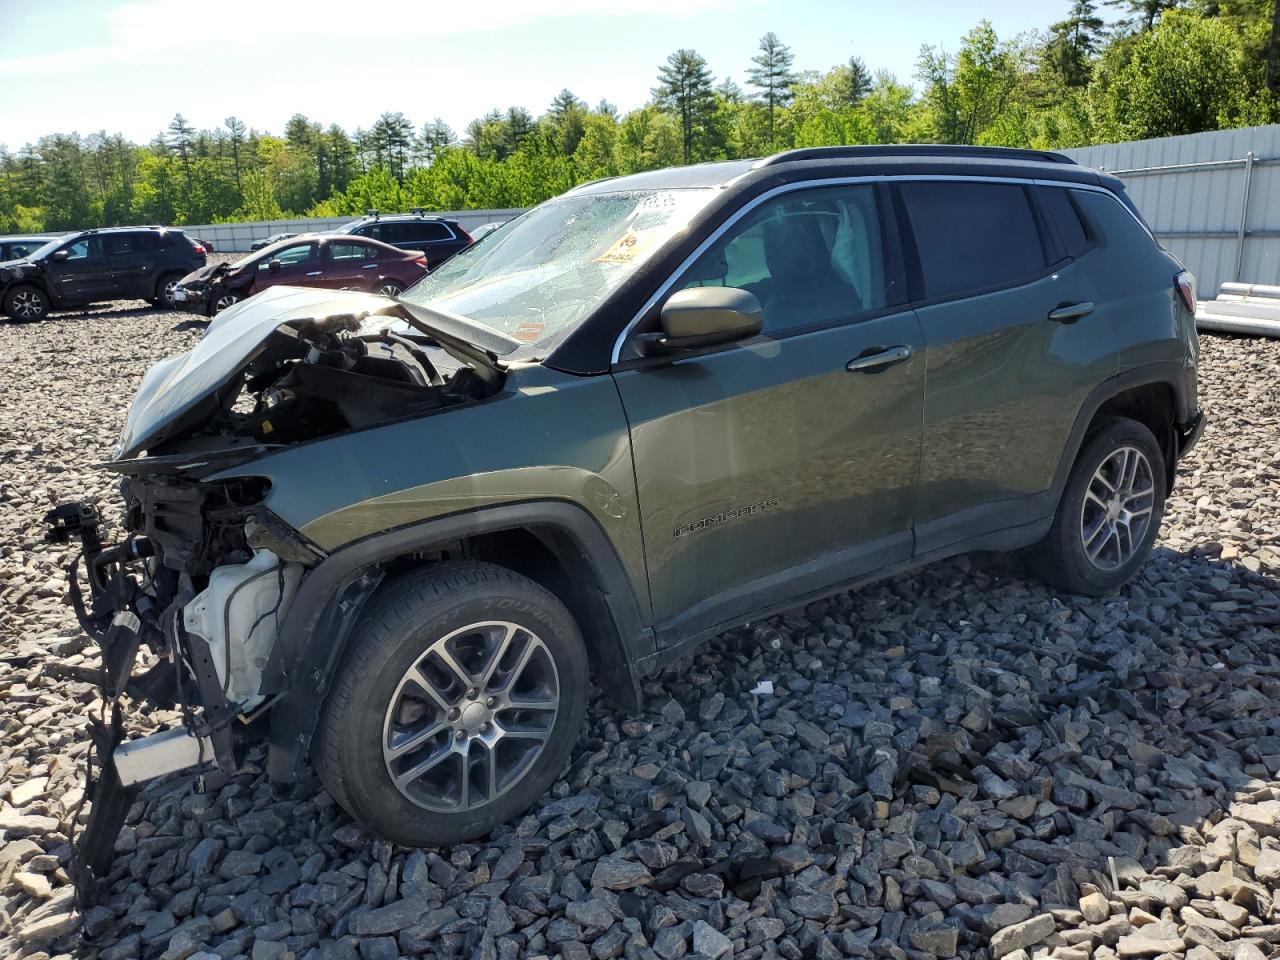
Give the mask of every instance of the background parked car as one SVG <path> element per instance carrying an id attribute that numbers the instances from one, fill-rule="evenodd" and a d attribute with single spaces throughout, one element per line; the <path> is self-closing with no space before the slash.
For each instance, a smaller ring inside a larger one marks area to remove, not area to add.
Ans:
<path id="1" fill-rule="evenodd" d="M 428 215 L 419 209 L 410 213 L 384 215 L 372 210 L 365 216 L 343 226 L 336 232 L 372 238 L 399 248 L 425 251 L 429 269 L 434 269 L 454 254 L 472 244 L 473 238 L 457 221 Z"/>
<path id="2" fill-rule="evenodd" d="M 256 251 L 286 239 L 296 237 L 297 233 L 278 233 L 250 243 L 250 251 Z"/>
<path id="3" fill-rule="evenodd" d="M 58 238 L 56 235 L 42 236 L 0 237 L 0 262 L 22 259 L 28 256 L 42 246 Z"/>
<path id="4" fill-rule="evenodd" d="M 144 299 L 155 305 L 173 306 L 173 292 L 180 278 L 207 261 L 203 248 L 197 248 L 182 231 L 160 227 L 128 227 L 83 231 L 53 239 L 23 259 L 0 265 L 0 305 L 7 316 L 20 321 L 42 320 L 51 310 L 75 308 L 99 302 L 127 299 Z"/>
<path id="5" fill-rule="evenodd" d="M 427 261 L 422 251 L 398 249 L 375 240 L 338 234 L 294 236 L 232 263 L 210 264 L 183 277 L 175 292 L 175 304 L 181 309 L 210 316 L 270 286 L 283 285 L 359 290 L 394 296 L 418 281 L 427 271 Z"/>

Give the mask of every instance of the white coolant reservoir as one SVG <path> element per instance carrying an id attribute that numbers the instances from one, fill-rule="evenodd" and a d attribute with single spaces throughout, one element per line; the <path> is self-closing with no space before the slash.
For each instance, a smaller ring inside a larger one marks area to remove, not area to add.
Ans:
<path id="1" fill-rule="evenodd" d="M 208 587 L 184 607 L 184 623 L 187 631 L 204 639 L 208 645 L 219 680 L 228 699 L 246 712 L 263 700 L 259 693 L 261 677 L 275 643 L 278 632 L 301 579 L 303 567 L 296 563 L 284 563 L 269 549 L 257 549 L 249 563 L 218 566 L 210 574 Z"/>

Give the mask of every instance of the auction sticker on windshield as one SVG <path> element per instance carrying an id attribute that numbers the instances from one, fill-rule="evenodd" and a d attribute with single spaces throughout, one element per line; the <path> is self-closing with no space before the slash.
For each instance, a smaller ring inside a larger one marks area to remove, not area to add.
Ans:
<path id="1" fill-rule="evenodd" d="M 596 258 L 596 262 L 607 263 L 630 263 L 646 255 L 669 234 L 669 231 L 649 229 L 628 231 L 602 255 Z"/>

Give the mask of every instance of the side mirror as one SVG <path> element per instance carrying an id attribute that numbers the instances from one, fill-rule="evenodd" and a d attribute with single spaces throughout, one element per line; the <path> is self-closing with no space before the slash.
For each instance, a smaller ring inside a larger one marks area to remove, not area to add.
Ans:
<path id="1" fill-rule="evenodd" d="M 276 258 L 268 262 L 268 272 L 272 274 L 279 273 L 282 267 L 282 263 L 280 259 Z"/>
<path id="2" fill-rule="evenodd" d="M 663 306 L 660 315 L 662 334 L 648 336 L 645 341 L 653 351 L 683 350 L 735 341 L 756 335 L 762 329 L 763 313 L 758 299 L 749 291 L 732 287 L 709 286 L 683 289 L 670 296 Z"/>
<path id="3" fill-rule="evenodd" d="M 60 249 L 52 253 L 49 258 L 51 261 L 60 263 L 65 262 L 69 259 L 70 253 L 67 249 Z"/>

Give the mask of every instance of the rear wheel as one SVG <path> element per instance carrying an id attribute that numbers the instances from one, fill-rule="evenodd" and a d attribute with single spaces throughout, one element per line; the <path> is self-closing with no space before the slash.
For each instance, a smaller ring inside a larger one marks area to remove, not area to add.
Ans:
<path id="1" fill-rule="evenodd" d="M 536 583 L 496 565 L 466 562 L 443 564 L 409 573 L 385 586 L 369 604 L 330 694 L 317 743 L 315 762 L 324 784 L 351 815 L 390 840 L 409 846 L 434 846 L 475 838 L 524 811 L 544 793 L 563 769 L 579 734 L 586 706 L 587 660 L 579 629 L 560 601 Z"/>
<path id="2" fill-rule="evenodd" d="M 14 286 L 5 296 L 3 304 L 4 312 L 15 321 L 26 322 L 39 321 L 48 315 L 50 304 L 48 296 L 37 287 L 26 284 Z"/>
<path id="3" fill-rule="evenodd" d="M 1085 444 L 1072 469 L 1051 528 L 1045 538 L 1027 551 L 1028 562 L 1042 578 L 1069 592 L 1097 596 L 1124 584 L 1146 560 L 1159 530 L 1165 502 L 1164 461 L 1158 442 L 1146 426 L 1129 419 L 1113 419 L 1099 426 Z"/>
<path id="4" fill-rule="evenodd" d="M 376 288 L 374 292 L 378 294 L 391 297 L 396 297 L 406 288 L 396 280 L 384 280 Z"/>

